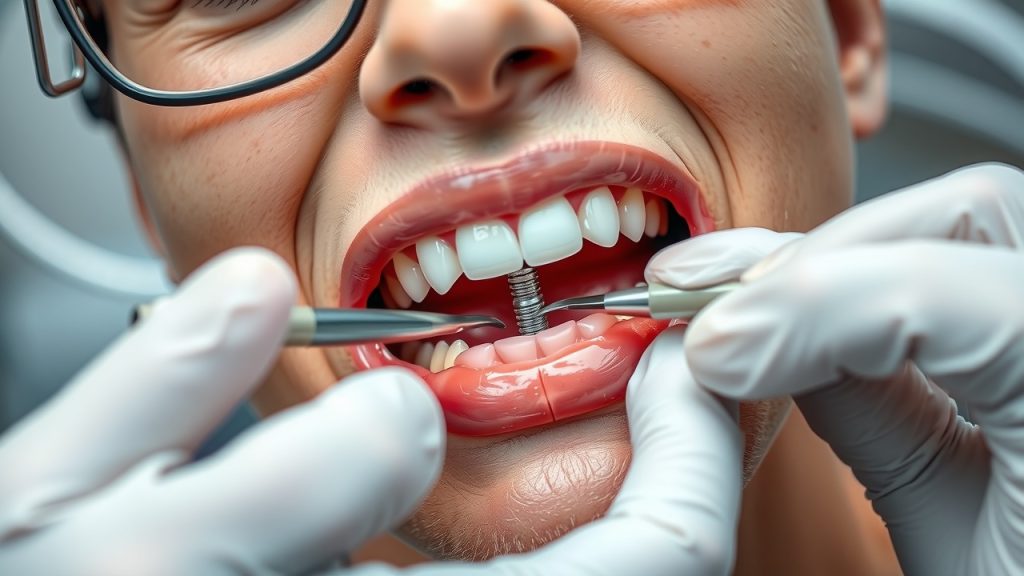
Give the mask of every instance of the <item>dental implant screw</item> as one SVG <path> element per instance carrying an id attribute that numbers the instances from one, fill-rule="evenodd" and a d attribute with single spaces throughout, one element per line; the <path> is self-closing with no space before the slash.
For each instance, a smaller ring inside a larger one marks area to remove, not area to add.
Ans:
<path id="1" fill-rule="evenodd" d="M 535 334 L 548 328 L 547 316 L 539 312 L 545 305 L 536 271 L 529 266 L 506 275 L 513 300 L 513 307 L 519 332 L 524 335 Z"/>

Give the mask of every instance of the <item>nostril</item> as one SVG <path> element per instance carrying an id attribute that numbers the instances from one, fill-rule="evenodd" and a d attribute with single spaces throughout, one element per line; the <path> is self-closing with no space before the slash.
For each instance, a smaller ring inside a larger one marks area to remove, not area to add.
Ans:
<path id="1" fill-rule="evenodd" d="M 505 64 L 510 67 L 517 70 L 523 70 L 547 64 L 554 59 L 554 55 L 548 50 L 533 48 L 521 48 L 513 51 L 508 54 L 505 59 Z"/>
<path id="2" fill-rule="evenodd" d="M 494 80 L 496 85 L 518 78 L 536 77 L 538 73 L 547 70 L 553 73 L 557 67 L 551 64 L 557 60 L 557 54 L 550 50 L 542 48 L 530 47 L 528 48 L 519 48 L 508 52 L 495 72 Z M 543 73 L 539 76 L 548 76 Z"/>
<path id="3" fill-rule="evenodd" d="M 431 98 L 438 88 L 437 83 L 425 78 L 418 78 L 405 83 L 395 90 L 391 95 L 390 100 L 391 105 L 397 107 L 421 103 Z"/>
<path id="4" fill-rule="evenodd" d="M 384 5 L 380 29 L 361 66 L 359 92 L 362 103 L 375 116 L 387 123 L 417 127 L 463 127 L 487 116 L 514 117 L 504 113 L 525 106 L 573 69 L 580 50 L 580 36 L 575 24 L 554 2 L 543 0 L 488 0 L 481 2 L 437 2 L 418 0 L 396 0 Z M 466 22 L 473 23 L 473 30 L 463 30 Z"/>

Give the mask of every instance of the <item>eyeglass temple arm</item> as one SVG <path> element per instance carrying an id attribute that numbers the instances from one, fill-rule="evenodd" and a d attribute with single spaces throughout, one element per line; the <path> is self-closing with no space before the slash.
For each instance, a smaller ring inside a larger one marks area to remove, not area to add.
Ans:
<path id="1" fill-rule="evenodd" d="M 49 96 L 56 97 L 66 94 L 80 87 L 84 82 L 86 71 L 84 56 L 78 46 L 72 43 L 73 61 L 73 67 L 70 78 L 58 84 L 54 83 L 50 70 L 47 56 L 45 42 L 37 0 L 24 0 L 36 68 L 36 73 L 41 89 Z"/>

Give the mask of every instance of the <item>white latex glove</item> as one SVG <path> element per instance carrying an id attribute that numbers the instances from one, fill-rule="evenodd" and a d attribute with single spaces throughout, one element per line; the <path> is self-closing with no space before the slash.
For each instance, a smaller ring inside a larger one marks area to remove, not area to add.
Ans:
<path id="1" fill-rule="evenodd" d="M 744 275 L 745 286 L 713 303 L 692 323 L 685 342 L 686 357 L 698 381 L 722 395 L 751 399 L 792 393 L 811 426 L 853 470 L 888 527 L 903 569 L 909 575 L 1024 574 L 1024 189 L 1024 174 L 1011 167 L 988 165 L 970 168 L 855 207 L 791 244 Z M 960 418 L 948 393 L 969 405 L 976 427 Z M 743 242 L 742 231 L 717 237 L 716 243 Z"/>
<path id="2" fill-rule="evenodd" d="M 279 347 L 295 288 L 286 266 L 266 252 L 250 249 L 227 254 L 199 271 L 148 319 L 97 359 L 55 398 L 0 438 L 0 574 L 92 575 L 217 574 L 293 574 L 314 571 L 407 516 L 435 482 L 443 460 L 444 427 L 438 403 L 422 381 L 403 369 L 383 369 L 354 375 L 310 402 L 269 418 L 208 459 L 189 464 L 189 455 L 227 413 L 251 391 L 269 367 Z M 583 527 L 541 550 L 480 565 L 431 564 L 409 571 L 418 574 L 727 574 L 732 566 L 739 501 L 741 440 L 731 409 L 697 386 L 676 357 L 683 335 L 677 328 L 662 335 L 645 355 L 626 393 L 635 459 L 607 518 Z M 359 567 L 348 574 L 392 574 L 398 569 L 379 565 Z"/>
<path id="3" fill-rule="evenodd" d="M 227 414 L 254 389 L 277 355 L 295 294 L 293 276 L 281 261 L 260 250 L 242 249 L 219 258 L 192 276 L 175 296 L 157 307 L 152 316 L 108 349 L 52 400 L 11 429 L 0 441 L 0 574 L 27 575 L 279 574 L 304 571 L 331 560 L 410 512 L 438 475 L 444 448 L 442 418 L 435 399 L 418 379 L 400 369 L 355 375 L 315 400 L 272 417 L 211 458 L 189 465 L 189 456 Z"/>

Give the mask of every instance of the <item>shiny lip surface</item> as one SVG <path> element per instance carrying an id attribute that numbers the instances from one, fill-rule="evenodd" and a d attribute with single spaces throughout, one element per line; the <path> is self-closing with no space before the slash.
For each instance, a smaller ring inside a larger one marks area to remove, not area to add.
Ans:
<path id="1" fill-rule="evenodd" d="M 422 182 L 377 214 L 356 235 L 341 266 L 339 306 L 364 307 L 383 270 L 394 254 L 425 236 L 447 232 L 462 224 L 519 213 L 547 198 L 582 188 L 605 185 L 635 187 L 667 200 L 689 225 L 691 237 L 713 230 L 713 220 L 696 181 L 689 174 L 657 154 L 639 147 L 600 141 L 558 143 L 529 150 L 501 164 L 453 170 Z M 459 366 L 437 373 L 395 359 L 382 344 L 347 347 L 358 370 L 398 363 L 415 371 L 427 381 L 442 404 L 450 432 L 474 436 L 504 434 L 584 414 L 623 400 L 626 383 L 643 351 L 668 322 L 636 319 L 619 323 L 604 336 L 578 343 L 542 362 L 505 364 L 478 371 Z"/>

